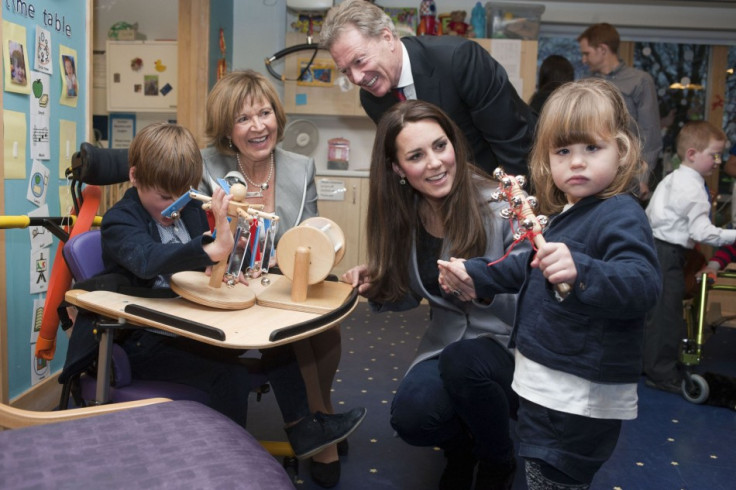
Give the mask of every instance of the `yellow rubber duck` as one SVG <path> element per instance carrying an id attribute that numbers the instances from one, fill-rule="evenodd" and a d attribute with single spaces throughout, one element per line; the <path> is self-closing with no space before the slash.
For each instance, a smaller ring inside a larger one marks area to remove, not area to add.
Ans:
<path id="1" fill-rule="evenodd" d="M 164 65 L 162 63 L 160 59 L 157 59 L 154 63 L 156 71 L 161 72 L 165 71 L 167 67 Z"/>

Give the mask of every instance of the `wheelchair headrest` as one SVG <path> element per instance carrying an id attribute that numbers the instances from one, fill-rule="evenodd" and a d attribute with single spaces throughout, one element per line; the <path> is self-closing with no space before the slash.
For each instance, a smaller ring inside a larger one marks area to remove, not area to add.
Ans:
<path id="1" fill-rule="evenodd" d="M 100 148 L 84 141 L 80 146 L 80 150 L 72 156 L 71 174 L 73 179 L 82 183 L 101 186 L 122 183 L 129 180 L 128 149 L 114 149 Z"/>

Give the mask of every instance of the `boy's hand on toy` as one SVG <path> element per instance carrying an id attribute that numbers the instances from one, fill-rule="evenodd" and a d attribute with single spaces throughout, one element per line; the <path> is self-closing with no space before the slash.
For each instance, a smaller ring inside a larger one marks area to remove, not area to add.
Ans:
<path id="1" fill-rule="evenodd" d="M 230 228 L 227 213 L 231 196 L 227 194 L 220 188 L 215 188 L 211 202 L 211 209 L 214 216 L 215 224 L 215 240 L 204 247 L 207 254 L 213 262 L 219 262 L 227 258 L 232 251 L 234 244 L 234 238 Z"/>

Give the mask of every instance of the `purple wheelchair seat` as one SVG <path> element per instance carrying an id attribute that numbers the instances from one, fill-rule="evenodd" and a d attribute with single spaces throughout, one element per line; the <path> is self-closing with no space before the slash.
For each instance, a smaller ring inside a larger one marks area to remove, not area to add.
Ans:
<path id="1" fill-rule="evenodd" d="M 88 279 L 104 271 L 104 266 L 102 258 L 101 232 L 98 230 L 91 230 L 71 238 L 65 243 L 62 253 L 72 275 L 78 281 Z"/>
<path id="2" fill-rule="evenodd" d="M 258 490 L 295 489 L 284 468 L 244 429 L 225 416 L 199 403 L 191 401 L 172 401 L 76 420 L 0 432 L 0 488 L 22 489 L 91 488 L 119 489 L 124 488 L 240 488 Z"/>
<path id="3" fill-rule="evenodd" d="M 112 361 L 114 378 L 110 392 L 110 401 L 115 402 L 133 401 L 147 398 L 160 397 L 170 398 L 174 400 L 192 400 L 207 404 L 209 400 L 209 395 L 203 391 L 183 384 L 168 382 L 133 379 L 130 364 L 124 349 L 115 343 L 112 350 Z M 69 239 L 64 246 L 62 253 L 73 277 L 78 281 L 89 279 L 103 272 L 101 232 L 97 230 L 91 230 Z M 96 378 L 83 373 L 80 377 L 80 387 L 83 400 L 94 400 L 96 396 Z"/>
<path id="4" fill-rule="evenodd" d="M 114 403 L 139 400 L 148 398 L 165 397 L 174 400 L 188 400 L 195 401 L 205 404 L 209 404 L 209 396 L 206 392 L 187 385 L 177 383 L 149 380 L 133 379 L 130 364 L 127 355 L 120 345 L 112 344 L 112 383 L 109 390 L 110 401 Z M 96 400 L 96 378 L 86 374 L 81 374 L 79 381 L 82 400 Z"/>

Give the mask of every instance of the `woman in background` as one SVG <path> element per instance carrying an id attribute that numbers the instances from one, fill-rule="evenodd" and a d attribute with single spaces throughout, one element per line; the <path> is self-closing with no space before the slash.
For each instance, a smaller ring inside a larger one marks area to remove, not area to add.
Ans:
<path id="1" fill-rule="evenodd" d="M 574 67 L 565 57 L 558 55 L 550 55 L 543 61 L 539 71 L 537 90 L 532 96 L 529 102 L 530 107 L 538 114 L 540 114 L 543 106 L 547 99 L 555 89 L 567 82 L 574 80 Z"/>

